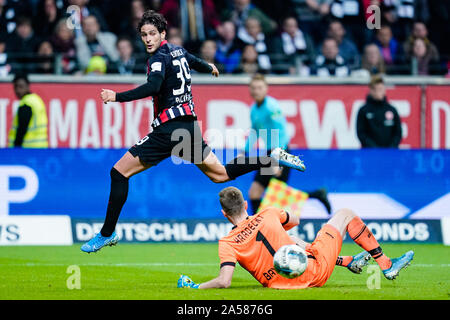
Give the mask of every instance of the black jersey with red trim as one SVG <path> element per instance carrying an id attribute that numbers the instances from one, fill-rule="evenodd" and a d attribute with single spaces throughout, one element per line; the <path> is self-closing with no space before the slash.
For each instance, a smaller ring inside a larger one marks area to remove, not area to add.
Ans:
<path id="1" fill-rule="evenodd" d="M 204 61 L 190 54 L 182 47 L 171 44 L 164 40 L 160 46 L 148 61 L 147 76 L 147 80 L 155 76 L 161 76 L 163 80 L 158 94 L 153 96 L 154 112 L 154 119 L 151 126 L 155 127 L 165 122 L 178 117 L 187 116 L 196 117 L 191 89 L 191 68 L 200 72 L 212 72 L 212 67 Z"/>

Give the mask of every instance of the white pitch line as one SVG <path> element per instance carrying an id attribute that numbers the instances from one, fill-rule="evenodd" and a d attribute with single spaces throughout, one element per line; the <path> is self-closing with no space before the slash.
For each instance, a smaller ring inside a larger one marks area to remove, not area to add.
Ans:
<path id="1" fill-rule="evenodd" d="M 71 265 L 86 266 L 94 266 L 117 267 L 134 267 L 171 266 L 216 266 L 220 263 L 177 263 L 157 262 L 152 263 L 110 263 L 112 264 L 104 263 L 74 263 Z M 8 263 L 0 264 L 0 266 L 23 266 L 27 267 L 42 266 L 68 266 L 72 263 L 40 263 L 40 262 L 33 263 L 29 263 L 14 263 L 10 264 Z M 446 268 L 450 267 L 450 264 L 416 264 L 412 263 L 409 267 L 420 267 L 424 268 L 441 267 Z"/>
<path id="2" fill-rule="evenodd" d="M 218 263 L 110 263 L 112 264 L 104 263 L 73 263 L 71 265 L 85 266 L 97 266 L 120 267 L 131 267 L 138 266 L 136 267 L 158 266 L 215 266 L 220 264 Z M 2 265 L 7 266 L 27 266 L 31 267 L 38 266 L 68 266 L 72 263 L 37 263 L 11 263 L 13 264 L 6 263 Z"/>

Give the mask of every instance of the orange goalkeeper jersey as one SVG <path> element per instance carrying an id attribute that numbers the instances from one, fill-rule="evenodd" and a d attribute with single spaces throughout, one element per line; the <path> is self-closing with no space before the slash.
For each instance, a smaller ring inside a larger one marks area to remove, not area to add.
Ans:
<path id="1" fill-rule="evenodd" d="M 230 265 L 234 266 L 237 262 L 265 287 L 284 289 L 299 289 L 314 286 L 313 282 L 319 269 L 315 260 L 311 253 L 307 251 L 309 259 L 306 271 L 299 277 L 292 279 L 288 279 L 283 277 L 276 272 L 273 265 L 273 256 L 278 249 L 283 246 L 289 244 L 295 244 L 286 231 L 283 226 L 289 221 L 289 214 L 281 209 L 271 207 L 267 207 L 258 213 L 241 222 L 230 231 L 230 233 L 219 241 L 219 255 L 221 266 Z"/>

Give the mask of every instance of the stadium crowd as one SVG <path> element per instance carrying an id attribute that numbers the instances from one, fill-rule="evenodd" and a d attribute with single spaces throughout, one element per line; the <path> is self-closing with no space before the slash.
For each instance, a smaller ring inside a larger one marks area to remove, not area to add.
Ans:
<path id="1" fill-rule="evenodd" d="M 0 0 L 0 76 L 18 72 L 49 74 L 101 74 L 105 73 L 126 74 L 145 73 L 147 69 L 145 48 L 136 29 L 137 24 L 145 10 L 152 9 L 163 14 L 168 22 L 167 41 L 184 46 L 189 51 L 209 62 L 215 63 L 220 72 L 229 74 L 252 73 L 331 76 L 369 75 L 381 73 L 399 75 L 435 75 L 450 76 L 450 53 L 449 42 L 446 38 L 450 32 L 450 2 L 437 0 L 293 0 L 275 1 L 253 0 L 22 0 Z"/>

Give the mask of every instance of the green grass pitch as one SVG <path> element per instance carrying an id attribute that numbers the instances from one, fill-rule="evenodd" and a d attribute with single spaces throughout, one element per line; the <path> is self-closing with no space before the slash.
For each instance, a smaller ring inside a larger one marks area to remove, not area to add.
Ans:
<path id="1" fill-rule="evenodd" d="M 366 269 L 361 275 L 356 275 L 341 267 L 336 267 L 334 272 L 324 287 L 299 290 L 277 290 L 264 288 L 241 267 L 237 265 L 230 288 L 205 290 L 179 289 L 175 286 L 180 273 L 189 275 L 196 282 L 204 282 L 218 275 L 219 270 L 216 244 L 120 244 L 115 247 L 107 247 L 96 253 L 89 255 L 80 251 L 80 245 L 51 247 L 47 246 L 0 247 L 0 299 L 148 299 L 193 300 L 197 299 L 236 300 L 349 299 L 429 299 L 450 300 L 450 247 L 436 244 L 383 244 L 384 253 L 392 257 L 396 257 L 411 249 L 415 251 L 415 257 L 411 265 L 400 273 L 399 279 L 388 281 L 381 276 L 379 289 L 369 289 L 367 285 L 368 279 L 377 273 L 369 274 Z M 81 289 L 68 289 L 67 283 L 72 274 L 67 272 L 70 265 L 79 266 Z M 350 255 L 358 253 L 361 249 L 353 244 L 344 244 L 341 255 Z"/>

